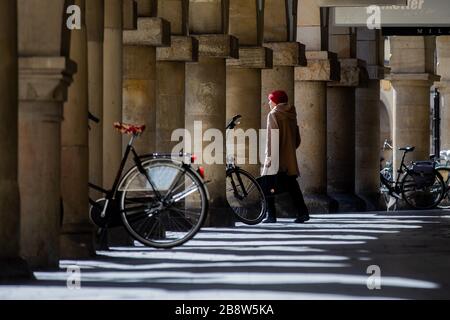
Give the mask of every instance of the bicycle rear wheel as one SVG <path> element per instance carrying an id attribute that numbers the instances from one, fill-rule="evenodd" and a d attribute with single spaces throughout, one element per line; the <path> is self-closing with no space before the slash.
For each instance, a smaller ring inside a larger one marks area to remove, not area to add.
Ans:
<path id="1" fill-rule="evenodd" d="M 436 207 L 442 199 L 445 193 L 446 189 L 445 184 L 440 174 L 436 172 L 435 178 L 433 184 L 425 186 L 419 186 L 411 173 L 407 173 L 402 180 L 402 195 L 407 204 L 413 208 L 421 210 L 431 209 Z"/>
<path id="2" fill-rule="evenodd" d="M 444 181 L 446 187 L 446 191 L 444 196 L 442 200 L 438 206 L 438 208 L 443 209 L 450 209 L 450 167 L 437 167 L 436 169 L 441 175 Z"/>
<path id="3" fill-rule="evenodd" d="M 170 159 L 156 159 L 143 164 L 146 174 L 142 174 L 137 168 L 132 169 L 124 178 L 121 202 L 121 214 L 124 225 L 128 232 L 138 241 L 147 246 L 158 248 L 170 248 L 181 245 L 189 240 L 199 231 L 205 220 L 208 208 L 208 202 L 207 193 L 203 183 L 196 173 L 189 167 L 180 164 Z M 163 201 L 158 199 L 157 192 L 161 194 Z"/>
<path id="4" fill-rule="evenodd" d="M 227 171 L 226 188 L 226 192 L 227 200 L 237 219 L 242 222 L 249 225 L 255 225 L 260 223 L 264 218 L 266 213 L 267 203 L 262 188 L 251 174 L 239 168 L 235 168 Z"/>

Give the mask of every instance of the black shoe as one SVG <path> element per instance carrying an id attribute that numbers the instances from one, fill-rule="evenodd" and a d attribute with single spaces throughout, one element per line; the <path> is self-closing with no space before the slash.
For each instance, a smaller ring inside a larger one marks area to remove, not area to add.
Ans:
<path id="1" fill-rule="evenodd" d="M 264 219 L 262 223 L 265 224 L 276 223 L 277 221 L 278 220 L 274 217 L 269 217 L 271 216 L 267 217 L 265 220 Z"/>
<path id="2" fill-rule="evenodd" d="M 306 222 L 310 220 L 310 218 L 308 214 L 306 215 L 300 216 L 293 222 L 295 223 L 299 223 L 301 224 Z"/>

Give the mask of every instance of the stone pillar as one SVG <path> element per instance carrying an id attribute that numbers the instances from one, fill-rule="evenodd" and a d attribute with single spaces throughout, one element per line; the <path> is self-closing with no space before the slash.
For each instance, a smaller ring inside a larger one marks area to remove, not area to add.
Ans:
<path id="1" fill-rule="evenodd" d="M 356 147 L 355 160 L 355 191 L 358 196 L 365 201 L 368 210 L 377 210 L 378 208 L 380 182 L 379 177 L 381 149 L 380 142 L 380 79 L 384 79 L 385 68 L 380 65 L 384 58 L 380 56 L 380 35 L 378 31 L 372 30 L 365 28 L 358 28 L 357 33 L 357 57 L 367 63 L 368 79 L 366 87 L 357 88 L 355 94 L 355 143 Z"/>
<path id="2" fill-rule="evenodd" d="M 341 66 L 340 81 L 328 83 L 327 99 L 327 186 L 328 194 L 339 203 L 339 211 L 361 211 L 365 210 L 365 206 L 364 201 L 355 196 L 355 88 L 359 86 L 361 81 L 363 62 L 355 58 L 356 54 L 356 40 L 355 35 L 350 28 L 334 27 L 330 27 L 329 32 L 329 50 L 337 53 Z"/>
<path id="3" fill-rule="evenodd" d="M 186 97 L 185 93 L 186 73 L 186 62 L 198 62 L 198 42 L 195 38 L 187 36 L 188 16 L 188 6 L 189 2 L 185 0 L 174 0 L 170 1 L 162 0 L 158 0 L 158 16 L 170 22 L 171 28 L 171 47 L 165 47 L 157 48 L 157 52 L 156 75 L 157 79 L 156 112 L 156 151 L 170 154 L 179 141 L 171 141 L 171 137 L 174 130 L 185 128 L 185 111 Z"/>
<path id="4" fill-rule="evenodd" d="M 217 156 L 219 163 L 207 163 L 203 161 L 205 151 L 210 154 L 208 146 L 211 142 L 203 142 L 201 137 L 194 137 L 194 122 L 202 121 L 202 134 L 209 129 L 218 130 L 225 139 L 226 111 L 226 58 L 238 58 L 239 43 L 237 38 L 226 34 L 228 22 L 228 12 L 227 1 L 216 0 L 205 2 L 191 0 L 189 10 L 190 32 L 199 42 L 199 62 L 186 64 L 186 128 L 191 134 L 193 138 L 192 142 L 193 150 L 198 156 L 197 162 L 205 166 L 207 179 L 212 181 L 208 186 L 210 197 L 210 213 L 207 220 L 206 225 L 211 226 L 232 226 L 234 218 L 226 199 L 225 154 L 225 141 L 219 141 L 215 144 L 222 149 Z"/>
<path id="5" fill-rule="evenodd" d="M 441 95 L 441 150 L 450 150 L 450 36 L 437 36 L 436 41 L 437 57 L 438 61 L 437 74 L 441 76 L 441 79 L 437 86 Z"/>
<path id="6" fill-rule="evenodd" d="M 297 108 L 299 125 L 302 141 L 301 147 L 296 151 L 301 175 L 300 181 L 306 202 L 311 212 L 318 213 L 325 213 L 337 211 L 337 202 L 327 196 L 327 82 L 339 80 L 340 67 L 337 58 L 337 54 L 321 50 L 324 46 L 322 39 L 323 27 L 321 26 L 320 9 L 315 0 L 298 0 L 297 31 L 297 40 L 306 44 L 306 57 L 309 65 L 295 68 L 295 104 Z"/>
<path id="7" fill-rule="evenodd" d="M 142 154 L 147 153 L 156 152 L 155 144 L 156 140 L 156 46 L 170 46 L 170 23 L 160 18 L 142 17 L 138 17 L 138 30 L 128 31 L 124 31 L 124 45 L 123 106 L 123 121 L 127 123 L 138 124 L 146 124 L 146 130 L 142 136 L 135 141 L 134 145 L 138 153 Z M 123 141 L 124 146 L 129 140 L 129 136 L 124 136 Z"/>
<path id="8" fill-rule="evenodd" d="M 32 268 L 41 268 L 58 267 L 61 218 L 61 123 L 64 103 L 67 99 L 67 89 L 71 81 L 71 77 L 77 66 L 61 54 L 68 55 L 69 30 L 62 27 L 65 23 L 65 0 L 52 0 L 50 5 L 42 6 L 42 1 L 34 0 L 20 0 L 19 5 L 19 160 L 19 185 L 21 192 L 21 252 Z"/>
<path id="9" fill-rule="evenodd" d="M 416 147 L 415 152 L 407 155 L 406 163 L 412 160 L 425 160 L 429 159 L 430 149 L 430 87 L 440 78 L 434 75 L 434 65 L 430 62 L 429 58 L 433 49 L 429 47 L 430 43 L 422 36 L 406 37 L 391 37 L 391 73 L 388 78 L 392 83 L 394 90 L 394 125 L 393 130 L 394 164 L 394 168 L 398 168 L 403 153 L 397 149 L 408 145 Z"/>
<path id="10" fill-rule="evenodd" d="M 0 27 L 3 31 L 0 35 L 0 52 L 2 52 L 2 60 L 0 60 L 0 74 L 4 75 L 0 79 L 0 94 L 2 98 L 0 104 L 0 117 L 3 123 L 0 127 L 0 134 L 5 138 L 0 141 L 0 148 L 2 155 L 0 161 L 0 282 L 10 279 L 31 277 L 26 263 L 20 256 L 20 202 L 18 180 L 18 87 L 17 14 L 17 0 L 8 0 L 0 2 Z"/>
<path id="11" fill-rule="evenodd" d="M 113 128 L 113 122 L 122 121 L 122 82 L 123 60 L 123 37 L 122 33 L 123 27 L 123 4 L 122 0 L 105 0 L 104 51 L 103 78 L 104 76 L 103 89 L 103 114 L 102 118 L 103 134 L 103 186 L 106 188 L 112 188 L 116 173 L 119 168 L 122 155 L 122 136 Z"/>
<path id="12" fill-rule="evenodd" d="M 355 88 L 360 85 L 364 65 L 361 60 L 348 58 L 350 59 L 340 59 L 341 69 L 341 81 L 328 83 L 327 98 L 327 190 L 329 195 L 339 203 L 339 212 L 363 211 L 366 209 L 364 201 L 355 195 Z"/>
<path id="13" fill-rule="evenodd" d="M 255 176 L 260 176 L 260 166 L 258 145 L 259 133 L 261 126 L 261 70 L 273 67 L 273 52 L 268 48 L 262 47 L 263 20 L 259 18 L 260 13 L 257 6 L 257 2 L 252 0 L 232 0 L 230 4 L 230 17 L 229 28 L 230 34 L 237 37 L 240 45 L 239 60 L 227 60 L 227 98 L 226 113 L 227 121 L 237 114 L 243 115 L 241 125 L 237 128 L 249 133 L 249 140 L 252 135 L 253 143 L 244 139 L 235 140 L 227 149 L 227 154 L 236 156 L 237 164 Z M 252 156 L 250 159 L 250 151 Z"/>
<path id="14" fill-rule="evenodd" d="M 104 29 L 104 0 L 91 0 L 86 2 L 86 15 L 88 62 L 88 100 L 89 112 L 97 118 L 101 118 L 101 122 L 97 124 L 90 122 L 89 141 L 89 181 L 94 184 L 100 186 L 103 182 L 103 71 L 103 51 Z M 90 195 L 93 199 L 97 199 L 101 197 L 100 193 L 91 190 Z"/>
<path id="15" fill-rule="evenodd" d="M 63 119 L 61 130 L 61 159 L 62 163 L 61 182 L 63 205 L 63 224 L 61 232 L 61 258 L 84 258 L 96 255 L 93 246 L 93 228 L 89 220 L 88 193 L 89 171 L 88 128 L 88 76 L 87 53 L 87 32 L 85 22 L 85 0 L 77 0 L 73 3 L 81 8 L 81 30 L 71 30 L 70 58 L 77 64 L 77 72 L 74 76 L 74 81 L 69 90 L 67 102 L 64 106 Z"/>
<path id="16" fill-rule="evenodd" d="M 339 77 L 340 70 L 336 54 L 325 51 L 307 51 L 306 55 L 308 62 L 308 67 L 297 67 L 295 71 L 295 102 L 298 112 L 298 119 L 302 142 L 297 155 L 301 176 L 300 182 L 304 193 L 305 200 L 311 212 L 322 213 L 333 212 L 337 210 L 337 202 L 327 196 L 327 82 L 335 80 Z"/>

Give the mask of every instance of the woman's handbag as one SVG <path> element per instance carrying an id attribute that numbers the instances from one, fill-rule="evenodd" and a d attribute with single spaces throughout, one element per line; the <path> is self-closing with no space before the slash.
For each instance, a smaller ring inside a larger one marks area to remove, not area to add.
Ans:
<path id="1" fill-rule="evenodd" d="M 256 178 L 257 181 L 261 187 L 266 197 L 275 196 L 283 193 L 288 191 L 285 186 L 286 186 L 286 182 L 287 174 L 285 173 L 277 173 L 279 174 L 271 175 L 266 175 Z"/>

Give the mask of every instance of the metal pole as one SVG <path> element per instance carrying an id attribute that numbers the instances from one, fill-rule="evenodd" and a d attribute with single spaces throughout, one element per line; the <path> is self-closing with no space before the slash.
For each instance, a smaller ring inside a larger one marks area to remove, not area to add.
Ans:
<path id="1" fill-rule="evenodd" d="M 436 87 L 434 94 L 434 149 L 436 157 L 440 157 L 440 119 L 441 121 L 440 114 L 440 94 L 437 88 Z"/>

